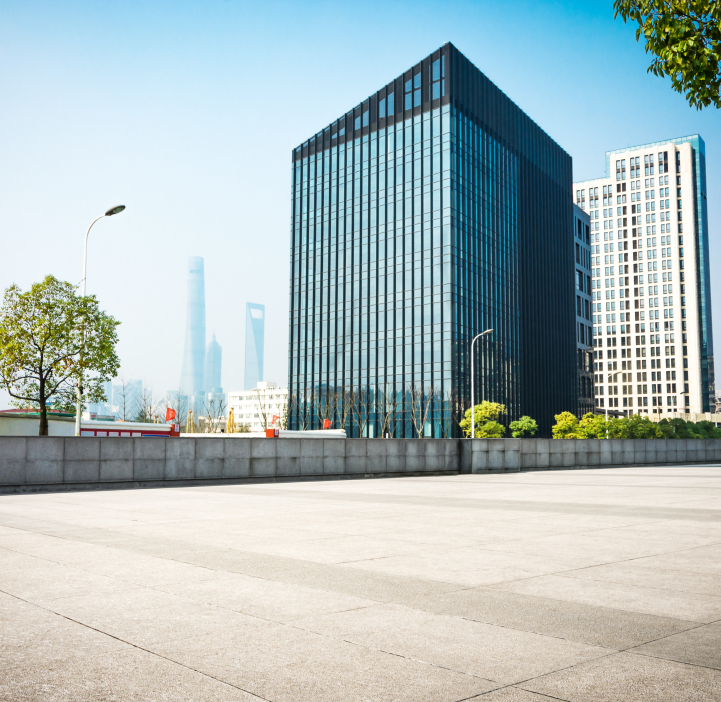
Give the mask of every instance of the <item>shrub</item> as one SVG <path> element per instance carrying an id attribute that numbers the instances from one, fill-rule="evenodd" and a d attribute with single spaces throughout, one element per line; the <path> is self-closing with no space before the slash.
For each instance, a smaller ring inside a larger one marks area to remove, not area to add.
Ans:
<path id="1" fill-rule="evenodd" d="M 482 438 L 503 438 L 505 431 L 505 427 L 496 421 L 488 421 L 481 426 L 481 428 L 476 430 L 477 437 Z"/>
<path id="2" fill-rule="evenodd" d="M 555 416 L 556 423 L 552 428 L 552 434 L 554 439 L 565 439 L 584 438 L 578 435 L 579 425 L 578 420 L 571 412 L 563 412 Z"/>
<path id="3" fill-rule="evenodd" d="M 475 430 L 476 438 L 483 438 L 482 428 L 489 423 L 497 424 L 501 431 L 500 435 L 496 436 L 498 429 L 494 428 L 494 436 L 485 438 L 497 438 L 502 437 L 505 432 L 505 428 L 497 422 L 499 416 L 506 413 L 505 405 L 486 401 L 474 407 L 474 412 Z M 471 431 L 471 408 L 466 411 L 464 418 L 459 424 L 466 437 L 470 437 Z"/>
<path id="4" fill-rule="evenodd" d="M 538 429 L 537 421 L 528 416 L 523 416 L 516 420 L 510 423 L 509 428 L 514 438 L 532 437 L 537 433 Z"/>

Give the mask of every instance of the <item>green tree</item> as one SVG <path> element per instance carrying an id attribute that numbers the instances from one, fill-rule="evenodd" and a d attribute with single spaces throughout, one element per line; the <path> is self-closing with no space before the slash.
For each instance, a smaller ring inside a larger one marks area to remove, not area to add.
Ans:
<path id="1" fill-rule="evenodd" d="M 474 417 L 476 438 L 484 438 L 482 430 L 484 425 L 491 422 L 496 423 L 501 414 L 506 414 L 506 407 L 502 404 L 485 401 L 473 407 L 476 416 Z M 460 422 L 460 426 L 465 435 L 470 437 L 471 433 L 471 409 L 469 408 L 465 413 L 464 419 Z M 505 428 L 498 424 L 498 425 L 505 433 Z M 499 438 L 495 436 L 486 438 Z M 498 431 L 495 427 L 492 431 Z"/>
<path id="2" fill-rule="evenodd" d="M 488 421 L 482 425 L 479 429 L 476 429 L 476 436 L 479 438 L 503 438 L 505 433 L 505 427 L 496 421 Z"/>
<path id="3" fill-rule="evenodd" d="M 599 415 L 589 412 L 583 416 L 579 424 L 578 430 L 576 432 L 577 438 L 590 439 L 604 439 L 608 438 L 608 423 L 604 415 Z"/>
<path id="4" fill-rule="evenodd" d="M 621 16 L 624 22 L 630 21 L 637 24 L 636 39 L 645 38 L 647 52 L 655 55 L 647 71 L 659 77 L 670 76 L 673 89 L 684 95 L 690 105 L 699 109 L 713 105 L 721 107 L 720 89 L 719 60 L 721 56 L 721 3 L 717 0 L 614 0 L 614 17 Z"/>
<path id="5" fill-rule="evenodd" d="M 668 439 L 672 439 L 677 438 L 674 431 L 674 427 L 667 418 L 662 418 L 658 424 L 658 427 L 661 432 L 661 438 Z"/>
<path id="6" fill-rule="evenodd" d="M 717 428 L 713 423 L 707 420 L 703 420 L 696 423 L 696 431 L 700 434 L 702 438 L 721 438 L 721 428 Z"/>
<path id="7" fill-rule="evenodd" d="M 79 297 L 73 284 L 48 276 L 40 283 L 34 284 L 29 291 L 23 293 L 16 284 L 6 290 L 0 312 L 0 384 L 16 400 L 15 405 L 40 410 L 40 436 L 48 434 L 47 411 L 49 403 L 53 408 L 73 411 L 78 381 L 83 376 L 85 400 L 91 402 L 105 401 L 102 383 L 112 379 L 118 371 L 119 361 L 115 351 L 118 321 L 101 311 L 94 296 Z"/>
<path id="8" fill-rule="evenodd" d="M 554 439 L 568 439 L 583 438 L 578 433 L 579 425 L 577 417 L 569 412 L 563 412 L 555 416 L 556 423 L 552 428 L 552 435 Z"/>
<path id="9" fill-rule="evenodd" d="M 627 426 L 627 436 L 623 438 L 646 439 L 663 438 L 663 433 L 657 423 L 653 422 L 646 416 L 634 414 L 625 418 L 625 422 Z"/>
<path id="10" fill-rule="evenodd" d="M 510 423 L 509 428 L 514 438 L 532 437 L 537 433 L 538 429 L 537 421 L 528 416 L 523 416 L 516 420 Z"/>
<path id="11" fill-rule="evenodd" d="M 672 418 L 669 423 L 673 428 L 673 436 L 670 438 L 685 439 L 701 439 L 701 434 L 696 429 L 696 425 L 692 422 L 687 422 L 680 418 Z"/>

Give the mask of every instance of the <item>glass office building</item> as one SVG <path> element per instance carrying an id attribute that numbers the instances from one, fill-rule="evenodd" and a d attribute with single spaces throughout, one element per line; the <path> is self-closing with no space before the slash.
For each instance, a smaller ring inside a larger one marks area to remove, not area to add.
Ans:
<path id="1" fill-rule="evenodd" d="M 578 410 L 575 328 L 574 255 L 571 158 L 451 44 L 445 45 L 295 149 L 292 154 L 292 196 L 289 367 L 290 426 L 318 427 L 326 414 L 354 435 L 449 436 L 458 431 L 456 422 L 464 408 L 470 406 L 470 340 L 488 328 L 494 332 L 476 341 L 474 401 L 485 399 L 506 404 L 509 421 L 525 413 L 536 418 L 543 434 L 549 434 L 554 412 Z"/>

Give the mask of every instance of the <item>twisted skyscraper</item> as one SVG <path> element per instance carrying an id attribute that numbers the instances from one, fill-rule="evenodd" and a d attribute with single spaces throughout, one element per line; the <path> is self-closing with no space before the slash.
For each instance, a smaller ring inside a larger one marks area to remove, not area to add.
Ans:
<path id="1" fill-rule="evenodd" d="M 204 260 L 200 257 L 190 256 L 188 260 L 188 275 L 186 329 L 184 353 L 180 385 L 181 394 L 190 397 L 200 395 L 204 392 L 205 328 Z"/>

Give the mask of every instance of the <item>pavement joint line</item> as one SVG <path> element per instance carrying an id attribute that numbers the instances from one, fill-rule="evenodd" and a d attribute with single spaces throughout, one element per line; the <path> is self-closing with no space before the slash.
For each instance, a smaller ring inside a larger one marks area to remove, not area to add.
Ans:
<path id="1" fill-rule="evenodd" d="M 514 683 L 501 686 L 480 694 L 454 701 L 455 702 L 471 702 L 474 700 L 481 700 L 482 697 L 490 695 L 500 690 L 509 689 L 517 689 L 527 693 L 528 691 L 522 688 L 517 687 L 518 683 Z M 561 702 L 573 702 L 566 698 L 562 698 L 551 695 L 542 694 L 542 693 L 533 692 L 533 694 L 550 699 L 557 700 Z"/>
<path id="2" fill-rule="evenodd" d="M 67 620 L 85 628 L 96 632 L 163 660 L 196 673 L 203 676 L 216 681 L 231 688 L 239 690 L 256 698 L 265 702 L 274 702 L 268 698 L 263 697 L 242 688 L 229 682 L 216 677 L 210 674 L 174 660 L 129 641 L 101 630 L 45 607 L 39 604 L 14 595 L 3 590 L 0 590 L 3 593 L 25 603 L 43 610 Z"/>

